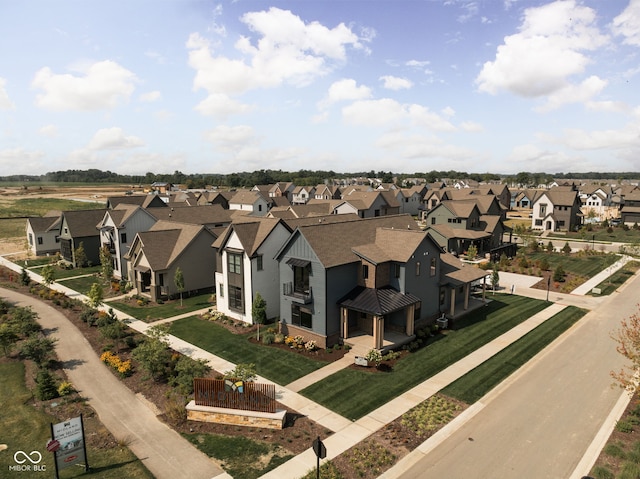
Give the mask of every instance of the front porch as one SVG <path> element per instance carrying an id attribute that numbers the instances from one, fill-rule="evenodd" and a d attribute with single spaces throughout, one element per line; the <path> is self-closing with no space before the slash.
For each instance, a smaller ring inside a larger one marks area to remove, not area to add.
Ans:
<path id="1" fill-rule="evenodd" d="M 351 350 L 355 356 L 366 356 L 369 351 L 373 349 L 374 337 L 364 331 L 358 330 L 350 333 L 349 338 L 343 340 L 351 346 Z M 409 335 L 394 331 L 385 331 L 380 350 L 383 353 L 390 350 L 395 350 L 415 339 L 415 335 L 407 336 Z"/>

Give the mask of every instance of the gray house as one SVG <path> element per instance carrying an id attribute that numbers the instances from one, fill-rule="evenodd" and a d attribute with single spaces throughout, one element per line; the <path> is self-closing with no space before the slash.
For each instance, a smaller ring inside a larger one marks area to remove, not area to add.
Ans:
<path id="1" fill-rule="evenodd" d="M 62 213 L 60 224 L 60 252 L 63 260 L 75 267 L 84 266 L 77 264 L 76 251 L 81 245 L 83 246 L 88 264 L 95 265 L 100 264 L 100 234 L 97 226 L 103 218 L 106 211 L 105 209 L 90 210 L 66 211 Z"/>
<path id="2" fill-rule="evenodd" d="M 41 217 L 33 217 L 27 218 L 26 227 L 28 246 L 32 253 L 37 256 L 53 254 L 60 251 L 59 239 L 61 215 L 61 211 L 52 211 Z"/>

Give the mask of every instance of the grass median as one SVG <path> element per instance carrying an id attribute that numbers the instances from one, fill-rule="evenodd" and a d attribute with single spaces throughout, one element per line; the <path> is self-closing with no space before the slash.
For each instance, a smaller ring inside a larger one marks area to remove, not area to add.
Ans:
<path id="1" fill-rule="evenodd" d="M 301 394 L 349 419 L 356 420 L 429 378 L 521 323 L 550 304 L 543 301 L 512 295 L 495 295 L 487 306 L 471 313 L 464 318 L 457 320 L 453 330 L 447 331 L 446 335 L 437 335 L 429 344 L 404 358 L 396 364 L 393 371 L 389 373 L 374 373 L 352 369 L 344 369 L 302 390 Z"/>
<path id="2" fill-rule="evenodd" d="M 460 378 L 441 390 L 442 393 L 470 404 L 474 403 L 532 358 L 585 315 L 587 311 L 573 306 L 568 306 L 527 334 Z"/>

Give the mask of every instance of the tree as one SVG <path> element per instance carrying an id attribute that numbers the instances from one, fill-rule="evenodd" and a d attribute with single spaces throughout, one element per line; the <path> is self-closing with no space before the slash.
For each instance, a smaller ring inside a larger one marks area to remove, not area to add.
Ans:
<path id="1" fill-rule="evenodd" d="M 147 331 L 147 337 L 135 349 L 132 354 L 134 358 L 138 361 L 143 369 L 147 370 L 152 378 L 157 381 L 165 378 L 167 374 L 167 365 L 170 359 L 170 351 L 168 347 L 168 327 L 164 325 L 151 326 Z"/>
<path id="2" fill-rule="evenodd" d="M 492 271 L 491 275 L 491 279 L 492 285 L 494 291 L 499 288 L 499 281 L 500 281 L 498 269 L 494 268 Z"/>
<path id="3" fill-rule="evenodd" d="M 24 268 L 21 269 L 20 280 L 20 284 L 24 286 L 29 286 L 31 279 L 28 271 Z"/>
<path id="4" fill-rule="evenodd" d="M 548 271 L 550 267 L 549 262 L 546 257 L 545 258 L 544 256 L 540 262 L 540 269 L 544 271 Z"/>
<path id="5" fill-rule="evenodd" d="M 554 271 L 553 276 L 553 281 L 560 282 L 564 282 L 565 280 L 565 273 L 563 268 L 562 265 L 558 265 Z"/>
<path id="6" fill-rule="evenodd" d="M 75 259 L 75 266 L 81 268 L 87 266 L 88 262 L 83 242 L 80 242 L 79 246 L 75 249 L 74 253 Z"/>
<path id="7" fill-rule="evenodd" d="M 552 241 L 549 241 L 546 248 L 547 252 L 551 253 L 554 252 L 554 246 Z"/>
<path id="8" fill-rule="evenodd" d="M 91 307 L 96 308 L 102 304 L 104 297 L 103 289 L 101 284 L 98 282 L 92 283 L 92 285 L 88 294 L 87 295 L 88 299 L 88 303 Z"/>
<path id="9" fill-rule="evenodd" d="M 467 257 L 470 259 L 475 259 L 476 255 L 477 257 L 478 250 L 476 245 L 472 244 L 467 248 Z"/>
<path id="10" fill-rule="evenodd" d="M 35 362 L 38 366 L 43 367 L 49 360 L 54 350 L 54 345 L 57 340 L 36 335 L 31 335 L 28 339 L 23 342 L 19 351 L 22 356 Z"/>
<path id="11" fill-rule="evenodd" d="M 52 265 L 48 264 L 44 266 L 41 272 L 41 275 L 43 279 L 44 284 L 48 287 L 55 281 L 55 271 Z"/>
<path id="12" fill-rule="evenodd" d="M 176 387 L 183 394 L 188 395 L 193 392 L 193 383 L 195 378 L 200 378 L 205 376 L 209 373 L 211 369 L 206 359 L 197 359 L 195 360 L 187 356 L 180 356 L 174 368 L 174 376 L 170 379 L 170 384 Z"/>
<path id="13" fill-rule="evenodd" d="M 15 344 L 19 337 L 17 332 L 15 326 L 9 323 L 5 322 L 0 324 L 0 345 L 3 349 L 5 356 L 9 356 L 10 352 L 15 348 Z"/>
<path id="14" fill-rule="evenodd" d="M 176 272 L 175 270 L 174 281 L 175 285 L 180 294 L 180 302 L 181 308 L 183 305 L 183 298 L 182 294 L 184 290 L 185 286 L 185 282 L 183 273 L 180 267 L 177 267 Z"/>
<path id="15" fill-rule="evenodd" d="M 640 311 L 634 313 L 628 318 L 622 320 L 619 327 L 615 332 L 610 335 L 617 344 L 616 350 L 632 363 L 619 371 L 611 371 L 612 377 L 616 380 L 619 386 L 626 389 L 630 392 L 634 392 L 637 388 L 638 382 L 637 372 L 640 368 Z"/>
<path id="16" fill-rule="evenodd" d="M 113 276 L 113 262 L 110 251 L 108 246 L 101 247 L 99 252 L 100 254 L 101 272 L 104 280 L 110 282 Z"/>
<path id="17" fill-rule="evenodd" d="M 225 379 L 234 379 L 241 380 L 247 382 L 254 382 L 257 378 L 257 374 L 254 363 L 238 363 L 235 368 L 225 373 L 224 376 Z"/>
<path id="18" fill-rule="evenodd" d="M 122 338 L 124 337 L 126 332 L 126 328 L 125 324 L 117 320 L 115 322 L 111 322 L 98 326 L 99 331 L 102 336 L 107 339 L 114 340 L 116 348 L 116 352 L 120 352 L 120 346 Z"/>
<path id="19" fill-rule="evenodd" d="M 56 385 L 55 380 L 53 376 L 47 369 L 41 368 L 38 372 L 36 378 L 36 395 L 39 400 L 49 400 L 54 398 L 58 396 L 58 391 Z"/>
<path id="20" fill-rule="evenodd" d="M 266 302 L 260 294 L 261 293 L 257 292 L 254 299 L 252 306 L 252 314 L 253 322 L 257 324 L 264 324 L 267 318 L 266 315 L 266 306 L 267 306 Z"/>
<path id="21" fill-rule="evenodd" d="M 571 247 L 568 242 L 566 242 L 562 249 L 562 252 L 568 255 L 569 254 L 571 253 Z"/>

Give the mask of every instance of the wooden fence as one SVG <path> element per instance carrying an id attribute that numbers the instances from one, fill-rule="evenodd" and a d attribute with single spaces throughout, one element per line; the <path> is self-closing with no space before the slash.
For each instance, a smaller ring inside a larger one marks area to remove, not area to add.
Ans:
<path id="1" fill-rule="evenodd" d="M 275 388 L 275 384 L 266 384 L 251 382 L 245 382 L 227 379 L 223 380 L 200 378 L 194 379 L 194 399 L 196 405 L 263 412 L 272 413 L 276 413 Z"/>

